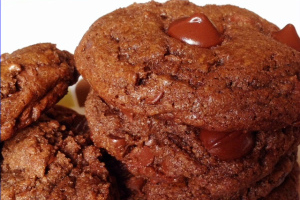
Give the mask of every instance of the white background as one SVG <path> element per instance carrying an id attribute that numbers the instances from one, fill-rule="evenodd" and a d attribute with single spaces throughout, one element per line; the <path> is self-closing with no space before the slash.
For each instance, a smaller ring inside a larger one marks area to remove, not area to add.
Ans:
<path id="1" fill-rule="evenodd" d="M 107 0 L 103 1 L 99 0 L 1 0 L 1 53 L 7 52 L 10 53 L 17 49 L 37 43 L 44 42 L 49 42 L 57 44 L 58 48 L 67 50 L 73 53 L 83 35 L 94 21 L 103 15 L 121 7 L 125 7 L 135 2 L 146 2 L 149 0 L 118 0 Z M 193 0 L 193 2 L 199 5 L 212 4 L 231 4 L 246 8 L 258 14 L 262 17 L 272 22 L 281 28 L 290 23 L 294 24 L 299 35 L 300 33 L 300 0 L 270 1 L 272 0 Z M 162 0 L 157 0 L 160 2 L 165 2 Z"/>

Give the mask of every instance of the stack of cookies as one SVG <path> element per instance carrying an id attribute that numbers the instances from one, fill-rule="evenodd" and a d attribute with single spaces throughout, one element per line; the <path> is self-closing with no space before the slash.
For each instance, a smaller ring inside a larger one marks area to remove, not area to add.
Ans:
<path id="1" fill-rule="evenodd" d="M 300 39 L 293 25 L 289 24 L 282 29 L 247 10 L 230 5 L 222 6 L 212 5 L 198 6 L 187 1 L 173 0 L 164 3 L 151 2 L 143 4 L 134 4 L 126 8 L 119 9 L 98 19 L 85 34 L 76 49 L 75 55 L 58 49 L 51 43 L 36 44 L 1 56 L 1 199 L 135 199 L 244 200 L 298 200 L 299 168 L 297 162 L 297 148 L 300 142 Z M 78 81 L 80 73 L 90 88 L 85 103 L 85 116 L 55 104 L 68 93 L 68 87 Z"/>
<path id="2" fill-rule="evenodd" d="M 85 34 L 75 52 L 75 62 L 78 70 L 91 87 L 85 106 L 88 123 L 91 130 L 91 139 L 97 147 L 104 149 L 115 159 L 116 170 L 124 182 L 123 186 L 129 191 L 127 198 L 138 199 L 297 199 L 298 166 L 296 160 L 300 129 L 300 40 L 292 24 L 288 25 L 282 30 L 252 12 L 231 5 L 223 6 L 209 5 L 201 7 L 186 1 L 171 0 L 163 4 L 154 2 L 143 4 L 134 4 L 126 8 L 119 9 L 98 19 Z"/>

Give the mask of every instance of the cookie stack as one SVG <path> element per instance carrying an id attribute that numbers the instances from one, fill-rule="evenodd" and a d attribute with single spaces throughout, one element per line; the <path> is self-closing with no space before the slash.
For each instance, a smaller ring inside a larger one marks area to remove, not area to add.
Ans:
<path id="1" fill-rule="evenodd" d="M 125 181 L 123 185 L 129 192 L 127 198 L 136 199 L 291 199 L 298 199 L 297 186 L 298 179 L 297 148 L 299 144 L 300 120 L 300 39 L 292 25 L 288 25 L 282 30 L 250 11 L 229 5 L 225 6 L 208 5 L 201 7 L 186 1 L 171 0 L 163 4 L 154 2 L 143 4 L 134 4 L 126 8 L 119 9 L 98 19 L 85 34 L 75 52 L 75 60 L 77 69 L 92 88 L 88 96 L 85 107 L 92 140 L 96 146 L 106 150 L 116 160 L 115 164 L 120 166 L 119 174 L 124 174 Z"/>
<path id="2" fill-rule="evenodd" d="M 1 56 L 1 199 L 185 199 L 199 199 L 203 200 L 222 199 L 298 200 L 299 167 L 297 163 L 297 148 L 300 143 L 300 39 L 292 24 L 281 29 L 250 11 L 230 5 L 222 6 L 212 5 L 198 6 L 187 1 L 172 0 L 165 3 L 150 2 L 143 4 L 134 4 L 126 8 L 119 9 L 100 18 L 93 24 L 83 37 L 75 51 L 75 58 L 70 52 L 58 50 L 52 43 L 36 44 Z M 79 72 L 91 88 L 85 102 L 85 116 L 55 104 L 68 93 L 68 87 L 78 81 Z"/>

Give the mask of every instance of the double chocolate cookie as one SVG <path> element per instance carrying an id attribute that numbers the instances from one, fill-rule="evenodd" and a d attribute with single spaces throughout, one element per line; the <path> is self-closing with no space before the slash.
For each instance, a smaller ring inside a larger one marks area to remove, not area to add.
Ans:
<path id="1" fill-rule="evenodd" d="M 1 199 L 79 199 L 118 199 L 118 192 L 114 186 L 114 182 L 101 159 L 102 155 L 99 149 L 93 145 L 89 137 L 90 133 L 85 117 L 78 114 L 71 110 L 58 106 L 56 106 L 46 113 L 42 115 L 40 119 L 29 126 L 21 130 L 16 136 L 9 140 L 4 142 L 4 146 L 2 150 L 3 160 L 1 168 Z"/>
<path id="2" fill-rule="evenodd" d="M 79 75 L 75 67 L 74 57 L 70 52 L 58 50 L 54 44 L 46 43 L 42 43 L 23 48 L 10 54 L 5 54 L 1 55 L 1 141 L 9 139 L 19 130 L 27 126 L 38 119 L 43 112 L 51 107 L 55 104 L 67 93 L 69 85 L 74 84 L 77 80 Z"/>
<path id="3" fill-rule="evenodd" d="M 298 175 L 296 160 L 297 156 L 297 148 L 300 142 L 300 39 L 293 25 L 287 25 L 283 30 L 250 11 L 229 5 L 223 6 L 212 5 L 198 6 L 187 1 L 172 0 L 165 3 L 150 2 L 143 4 L 134 4 L 126 8 L 121 8 L 98 19 L 84 35 L 75 52 L 76 67 L 92 88 L 85 105 L 88 122 L 92 132 L 91 137 L 96 146 L 104 149 L 119 161 L 128 175 L 126 183 L 132 199 L 263 199 L 272 198 L 279 193 L 283 195 L 283 188 L 292 183 L 287 199 L 298 199 L 297 184 L 293 177 Z"/>
<path id="4" fill-rule="evenodd" d="M 211 131 L 226 131 L 245 130 L 249 131 L 266 130 L 284 127 L 299 122 L 300 104 L 300 89 L 299 74 L 300 68 L 300 52 L 290 44 L 299 44 L 300 40 L 295 31 L 291 27 L 284 31 L 250 11 L 229 5 L 225 6 L 209 5 L 201 7 L 186 1 L 173 0 L 163 4 L 154 2 L 143 4 L 134 4 L 126 8 L 119 9 L 98 19 L 90 28 L 84 36 L 75 52 L 75 59 L 78 70 L 90 84 L 95 91 L 108 103 L 114 105 L 123 111 L 164 118 L 187 124 L 204 128 Z"/>
<path id="5" fill-rule="evenodd" d="M 93 91 L 89 94 L 86 104 L 86 114 L 92 133 L 91 137 L 96 146 L 106 149 L 109 153 L 124 164 L 126 168 L 134 177 L 130 179 L 128 185 L 132 188 L 135 195 L 144 195 L 149 199 L 156 199 L 162 196 L 172 199 L 176 198 L 183 199 L 232 199 L 257 199 L 265 197 L 276 187 L 280 185 L 285 178 L 292 170 L 296 162 L 297 147 L 299 143 L 300 127 L 289 127 L 279 130 L 253 132 L 251 139 L 247 135 L 234 136 L 210 137 L 211 140 L 219 140 L 213 144 L 218 146 L 219 152 L 206 147 L 204 135 L 206 131 L 200 128 L 176 123 L 171 121 L 138 115 L 128 115 L 106 103 Z M 234 150 L 227 150 L 233 146 Z M 245 145 L 240 148 L 239 144 Z"/>

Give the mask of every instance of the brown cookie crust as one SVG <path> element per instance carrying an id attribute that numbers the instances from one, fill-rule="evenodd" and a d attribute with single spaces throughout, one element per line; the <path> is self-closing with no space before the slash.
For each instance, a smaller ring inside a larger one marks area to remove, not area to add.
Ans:
<path id="1" fill-rule="evenodd" d="M 202 188 L 206 195 L 215 197 L 232 196 L 238 191 L 242 192 L 271 173 L 275 169 L 277 164 L 285 157 L 290 158 L 287 160 L 288 166 L 283 170 L 286 174 L 292 169 L 292 165 L 296 162 L 296 157 L 293 153 L 297 147 L 300 141 L 299 132 L 299 127 L 290 127 L 285 129 L 265 131 L 259 131 L 255 133 L 255 145 L 253 150 L 247 155 L 242 158 L 229 161 L 221 161 L 217 158 L 209 154 L 199 138 L 200 129 L 199 128 L 160 119 L 127 113 L 122 113 L 118 109 L 107 104 L 93 91 L 88 96 L 86 103 L 86 115 L 92 132 L 91 137 L 96 146 L 106 149 L 110 154 L 120 160 L 133 175 L 141 178 L 148 179 L 155 183 L 164 185 L 171 184 L 183 184 L 193 191 L 193 187 Z M 268 192 L 277 185 L 268 188 Z M 194 189 L 192 196 L 197 196 Z M 282 180 L 279 179 L 273 183 L 277 183 Z"/>
<path id="2" fill-rule="evenodd" d="M 62 51 L 56 48 L 56 45 L 48 43 L 42 43 L 26 47 L 9 54 L 3 54 L 1 57 L 1 141 L 7 140 L 13 136 L 16 131 L 27 126 L 38 119 L 43 111 L 46 110 L 58 102 L 67 92 L 68 86 L 74 84 L 77 80 L 79 75 L 75 68 L 75 64 L 73 55 L 66 51 Z"/>
<path id="3" fill-rule="evenodd" d="M 299 181 L 300 173 L 298 164 L 296 164 L 291 172 L 281 185 L 274 189 L 265 199 L 266 200 L 280 200 L 284 199 L 287 200 L 298 200 L 299 198 L 299 186 L 300 188 Z"/>
<path id="4" fill-rule="evenodd" d="M 296 179 L 299 175 L 298 167 L 299 166 L 295 165 L 292 171 L 284 178 L 279 178 L 278 182 L 278 176 L 284 176 L 287 174 L 281 170 L 274 170 L 275 172 L 269 175 L 256 183 L 249 188 L 248 187 L 248 191 L 241 191 L 238 195 L 218 197 L 213 197 L 202 188 L 198 188 L 195 193 L 192 193 L 190 188 L 189 188 L 183 183 L 172 184 L 168 183 L 155 183 L 150 181 L 144 180 L 142 186 L 140 186 L 140 190 L 136 189 L 136 185 L 132 185 L 132 183 L 136 184 L 140 179 L 136 177 L 132 177 L 127 183 L 128 187 L 131 188 L 131 194 L 129 198 L 133 200 L 138 199 L 148 199 L 150 200 L 161 199 L 165 200 L 170 199 L 186 199 L 219 200 L 238 200 L 243 199 L 276 200 L 299 200 L 299 195 L 297 191 L 297 186 L 299 186 Z"/>
<path id="5" fill-rule="evenodd" d="M 54 109 L 49 111 L 41 117 L 38 121 L 23 129 L 13 138 L 4 142 L 2 153 L 4 159 L 1 168 L 1 199 L 73 199 L 113 199 L 118 196 L 117 192 L 113 190 L 109 174 L 104 163 L 100 162 L 101 155 L 100 150 L 93 145 L 89 138 L 90 134 L 85 117 L 65 108 L 55 106 Z"/>
<path id="6" fill-rule="evenodd" d="M 300 52 L 277 41 L 271 37 L 272 33 L 279 30 L 276 26 L 268 22 L 252 12 L 230 5 L 223 6 L 209 5 L 200 7 L 186 1 L 173 0 L 163 4 L 152 2 L 144 4 L 134 4 L 126 8 L 119 9 L 97 20 L 86 33 L 75 52 L 75 61 L 78 69 L 94 90 L 109 103 L 126 112 L 131 112 L 151 116 L 158 115 L 166 119 L 173 119 L 178 122 L 217 131 L 248 130 L 266 130 L 276 127 L 283 127 L 290 125 L 299 120 L 300 106 L 300 76 Z M 195 13 L 204 13 L 213 23 L 224 38 L 222 44 L 209 48 L 202 48 L 184 43 L 177 39 L 170 37 L 166 32 L 171 22 L 179 18 L 190 16 Z"/>

